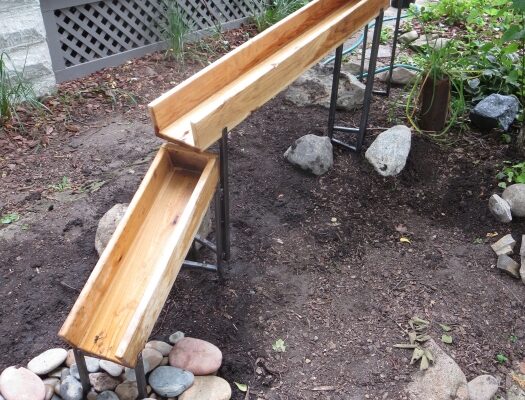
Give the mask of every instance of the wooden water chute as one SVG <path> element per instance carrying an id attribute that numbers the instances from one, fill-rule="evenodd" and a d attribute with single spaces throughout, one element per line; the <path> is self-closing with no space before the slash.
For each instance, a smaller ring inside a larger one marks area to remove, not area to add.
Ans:
<path id="1" fill-rule="evenodd" d="M 182 266 L 220 271 L 221 263 L 229 258 L 229 246 L 227 128 L 234 128 L 253 111 L 286 87 L 303 72 L 374 17 L 379 24 L 389 0 L 314 0 L 306 6 L 225 56 L 150 104 L 150 111 L 157 135 L 171 142 L 162 146 L 135 195 L 126 213 L 99 260 L 59 333 L 74 349 L 82 384 L 86 394 L 90 387 L 84 354 L 92 355 L 136 369 L 139 396 L 146 397 L 146 384 L 143 366 L 140 356 L 174 282 Z M 215 192 L 216 214 L 215 245 L 202 238 L 194 237 Z M 185 257 L 195 238 L 217 254 L 217 266 L 186 261 Z M 379 38 L 377 32 L 371 52 L 371 68 L 375 68 Z M 219 140 L 220 157 L 205 150 Z M 368 79 L 366 93 L 371 97 L 373 75 Z M 337 77 L 334 73 L 333 103 L 337 98 Z"/>

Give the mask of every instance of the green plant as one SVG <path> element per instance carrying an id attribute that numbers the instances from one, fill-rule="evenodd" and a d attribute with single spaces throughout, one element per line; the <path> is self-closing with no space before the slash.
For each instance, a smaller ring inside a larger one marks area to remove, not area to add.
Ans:
<path id="1" fill-rule="evenodd" d="M 69 178 L 65 176 L 64 176 L 60 182 L 56 184 L 53 184 L 49 185 L 49 188 L 53 190 L 58 192 L 62 192 L 71 188 L 71 184 Z"/>
<path id="2" fill-rule="evenodd" d="M 388 26 L 381 30 L 380 37 L 380 42 L 381 44 L 385 44 L 390 43 L 393 37 L 393 32 Z"/>
<path id="3" fill-rule="evenodd" d="M 505 167 L 495 176 L 499 181 L 498 186 L 502 188 L 506 188 L 508 184 L 519 183 L 525 183 L 525 161 Z M 505 163 L 509 164 L 508 162 Z"/>
<path id="4" fill-rule="evenodd" d="M 253 16 L 253 21 L 255 24 L 258 31 L 261 32 L 283 19 L 290 14 L 294 12 L 308 3 L 308 0 L 273 0 L 264 7 L 262 11 Z"/>
<path id="5" fill-rule="evenodd" d="M 193 27 L 189 22 L 186 14 L 178 4 L 176 0 L 164 0 L 164 4 L 166 13 L 166 21 L 162 29 L 162 31 L 168 43 L 168 47 L 167 54 L 178 60 L 182 60 L 189 35 Z"/>
<path id="6" fill-rule="evenodd" d="M 17 106 L 22 103 L 30 108 L 45 108 L 37 98 L 32 85 L 24 78 L 25 62 L 21 71 L 18 71 L 8 54 L 2 51 L 0 54 L 0 126 L 4 125 L 12 117 L 18 119 L 17 112 Z"/>
<path id="7" fill-rule="evenodd" d="M 506 364 L 504 363 L 508 362 L 508 357 L 501 353 L 500 353 L 496 355 L 496 361 L 501 364 Z"/>
<path id="8" fill-rule="evenodd" d="M 20 217 L 18 213 L 11 213 L 3 215 L 0 218 L 0 224 L 2 224 L 7 225 L 17 221 L 21 218 Z"/>
<path id="9" fill-rule="evenodd" d="M 281 339 L 277 339 L 272 345 L 272 349 L 277 352 L 285 352 L 286 350 L 286 348 L 284 340 Z"/>

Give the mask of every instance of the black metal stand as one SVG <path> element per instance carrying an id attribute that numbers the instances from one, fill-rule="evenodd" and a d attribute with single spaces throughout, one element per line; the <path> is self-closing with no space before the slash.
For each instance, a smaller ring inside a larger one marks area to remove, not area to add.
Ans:
<path id="1" fill-rule="evenodd" d="M 197 235 L 194 240 L 216 253 L 216 265 L 206 263 L 187 260 L 184 261 L 182 267 L 186 269 L 201 270 L 217 272 L 222 279 L 223 262 L 230 260 L 230 232 L 229 228 L 230 222 L 229 211 L 229 207 L 228 154 L 228 130 L 224 128 L 219 143 L 220 181 L 215 196 L 215 228 L 216 244 L 213 243 Z"/>
<path id="2" fill-rule="evenodd" d="M 332 143 L 353 151 L 359 152 L 362 148 L 368 125 L 368 120 L 373 89 L 376 65 L 382 24 L 384 13 L 382 9 L 376 19 L 375 27 L 371 51 L 364 97 L 364 102 L 359 127 L 357 128 L 338 126 L 335 125 L 339 80 L 342 61 L 343 49 L 342 45 L 336 49 L 336 57 L 334 63 L 333 79 L 330 106 L 328 125 L 328 136 Z M 356 134 L 356 139 L 355 144 L 350 144 L 334 137 L 334 132 L 352 133 Z M 368 24 L 364 33 L 364 42 L 366 48 L 366 39 L 368 31 Z M 363 49 L 362 69 L 364 67 L 364 61 L 365 49 Z"/>

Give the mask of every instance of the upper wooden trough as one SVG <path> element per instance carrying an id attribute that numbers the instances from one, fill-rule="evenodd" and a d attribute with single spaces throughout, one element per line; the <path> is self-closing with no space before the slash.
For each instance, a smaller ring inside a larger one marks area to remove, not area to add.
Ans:
<path id="1" fill-rule="evenodd" d="M 129 206 L 126 213 L 99 260 L 68 317 L 58 334 L 73 346 L 91 354 L 131 367 L 135 366 L 138 355 L 143 348 L 159 315 L 212 198 L 218 181 L 218 162 L 214 154 L 190 151 L 171 144 L 165 144 L 161 148 Z"/>
<path id="2" fill-rule="evenodd" d="M 157 135 L 169 141 L 177 142 L 204 150 L 220 138 L 222 129 L 226 127 L 231 129 L 240 123 L 253 111 L 272 98 L 290 84 L 303 72 L 364 25 L 379 14 L 381 9 L 389 6 L 389 0 L 314 0 L 309 4 L 247 42 L 152 102 L 149 106 Z"/>

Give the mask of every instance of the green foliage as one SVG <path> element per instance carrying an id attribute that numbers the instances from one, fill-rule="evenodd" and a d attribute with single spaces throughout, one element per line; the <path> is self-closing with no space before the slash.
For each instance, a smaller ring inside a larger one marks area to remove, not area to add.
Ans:
<path id="1" fill-rule="evenodd" d="M 277 339 L 272 345 L 272 349 L 277 352 L 285 352 L 286 350 L 286 348 L 284 340 L 281 339 Z"/>
<path id="2" fill-rule="evenodd" d="M 271 0 L 260 13 L 254 15 L 253 20 L 259 32 L 261 32 L 283 19 L 290 14 L 294 12 L 308 3 L 308 0 Z"/>
<path id="3" fill-rule="evenodd" d="M 17 118 L 17 114 L 16 107 L 22 103 L 27 107 L 36 109 L 45 107 L 38 101 L 32 86 L 24 77 L 25 64 L 21 71 L 17 70 L 7 53 L 2 51 L 0 54 L 0 126 L 3 126 L 9 119 L 13 117 Z"/>
<path id="4" fill-rule="evenodd" d="M 525 183 L 525 161 L 516 164 L 510 165 L 502 169 L 495 177 L 500 181 L 498 186 L 502 188 L 506 188 L 508 184 L 519 183 Z"/>
<path id="5" fill-rule="evenodd" d="M 3 215 L 0 218 L 0 224 L 2 224 L 7 225 L 17 221 L 21 218 L 20 217 L 18 213 L 11 213 Z"/>
<path id="6" fill-rule="evenodd" d="M 53 190 L 58 192 L 62 192 L 71 188 L 71 184 L 69 178 L 64 176 L 60 182 L 56 184 L 49 185 L 49 188 Z"/>
<path id="7" fill-rule="evenodd" d="M 380 43 L 382 44 L 386 44 L 390 43 L 393 37 L 393 32 L 391 28 L 387 26 L 382 29 L 380 33 Z"/>
<path id="8" fill-rule="evenodd" d="M 496 355 L 496 361 L 501 364 L 506 364 L 504 363 L 508 362 L 508 359 L 504 354 L 500 353 Z"/>
<path id="9" fill-rule="evenodd" d="M 186 14 L 178 4 L 176 0 L 164 0 L 164 4 L 166 12 L 166 22 L 162 30 L 165 38 L 168 43 L 168 50 L 167 54 L 176 59 L 180 60 L 183 58 L 186 44 L 190 33 L 193 27 L 188 21 L 189 21 Z"/>

